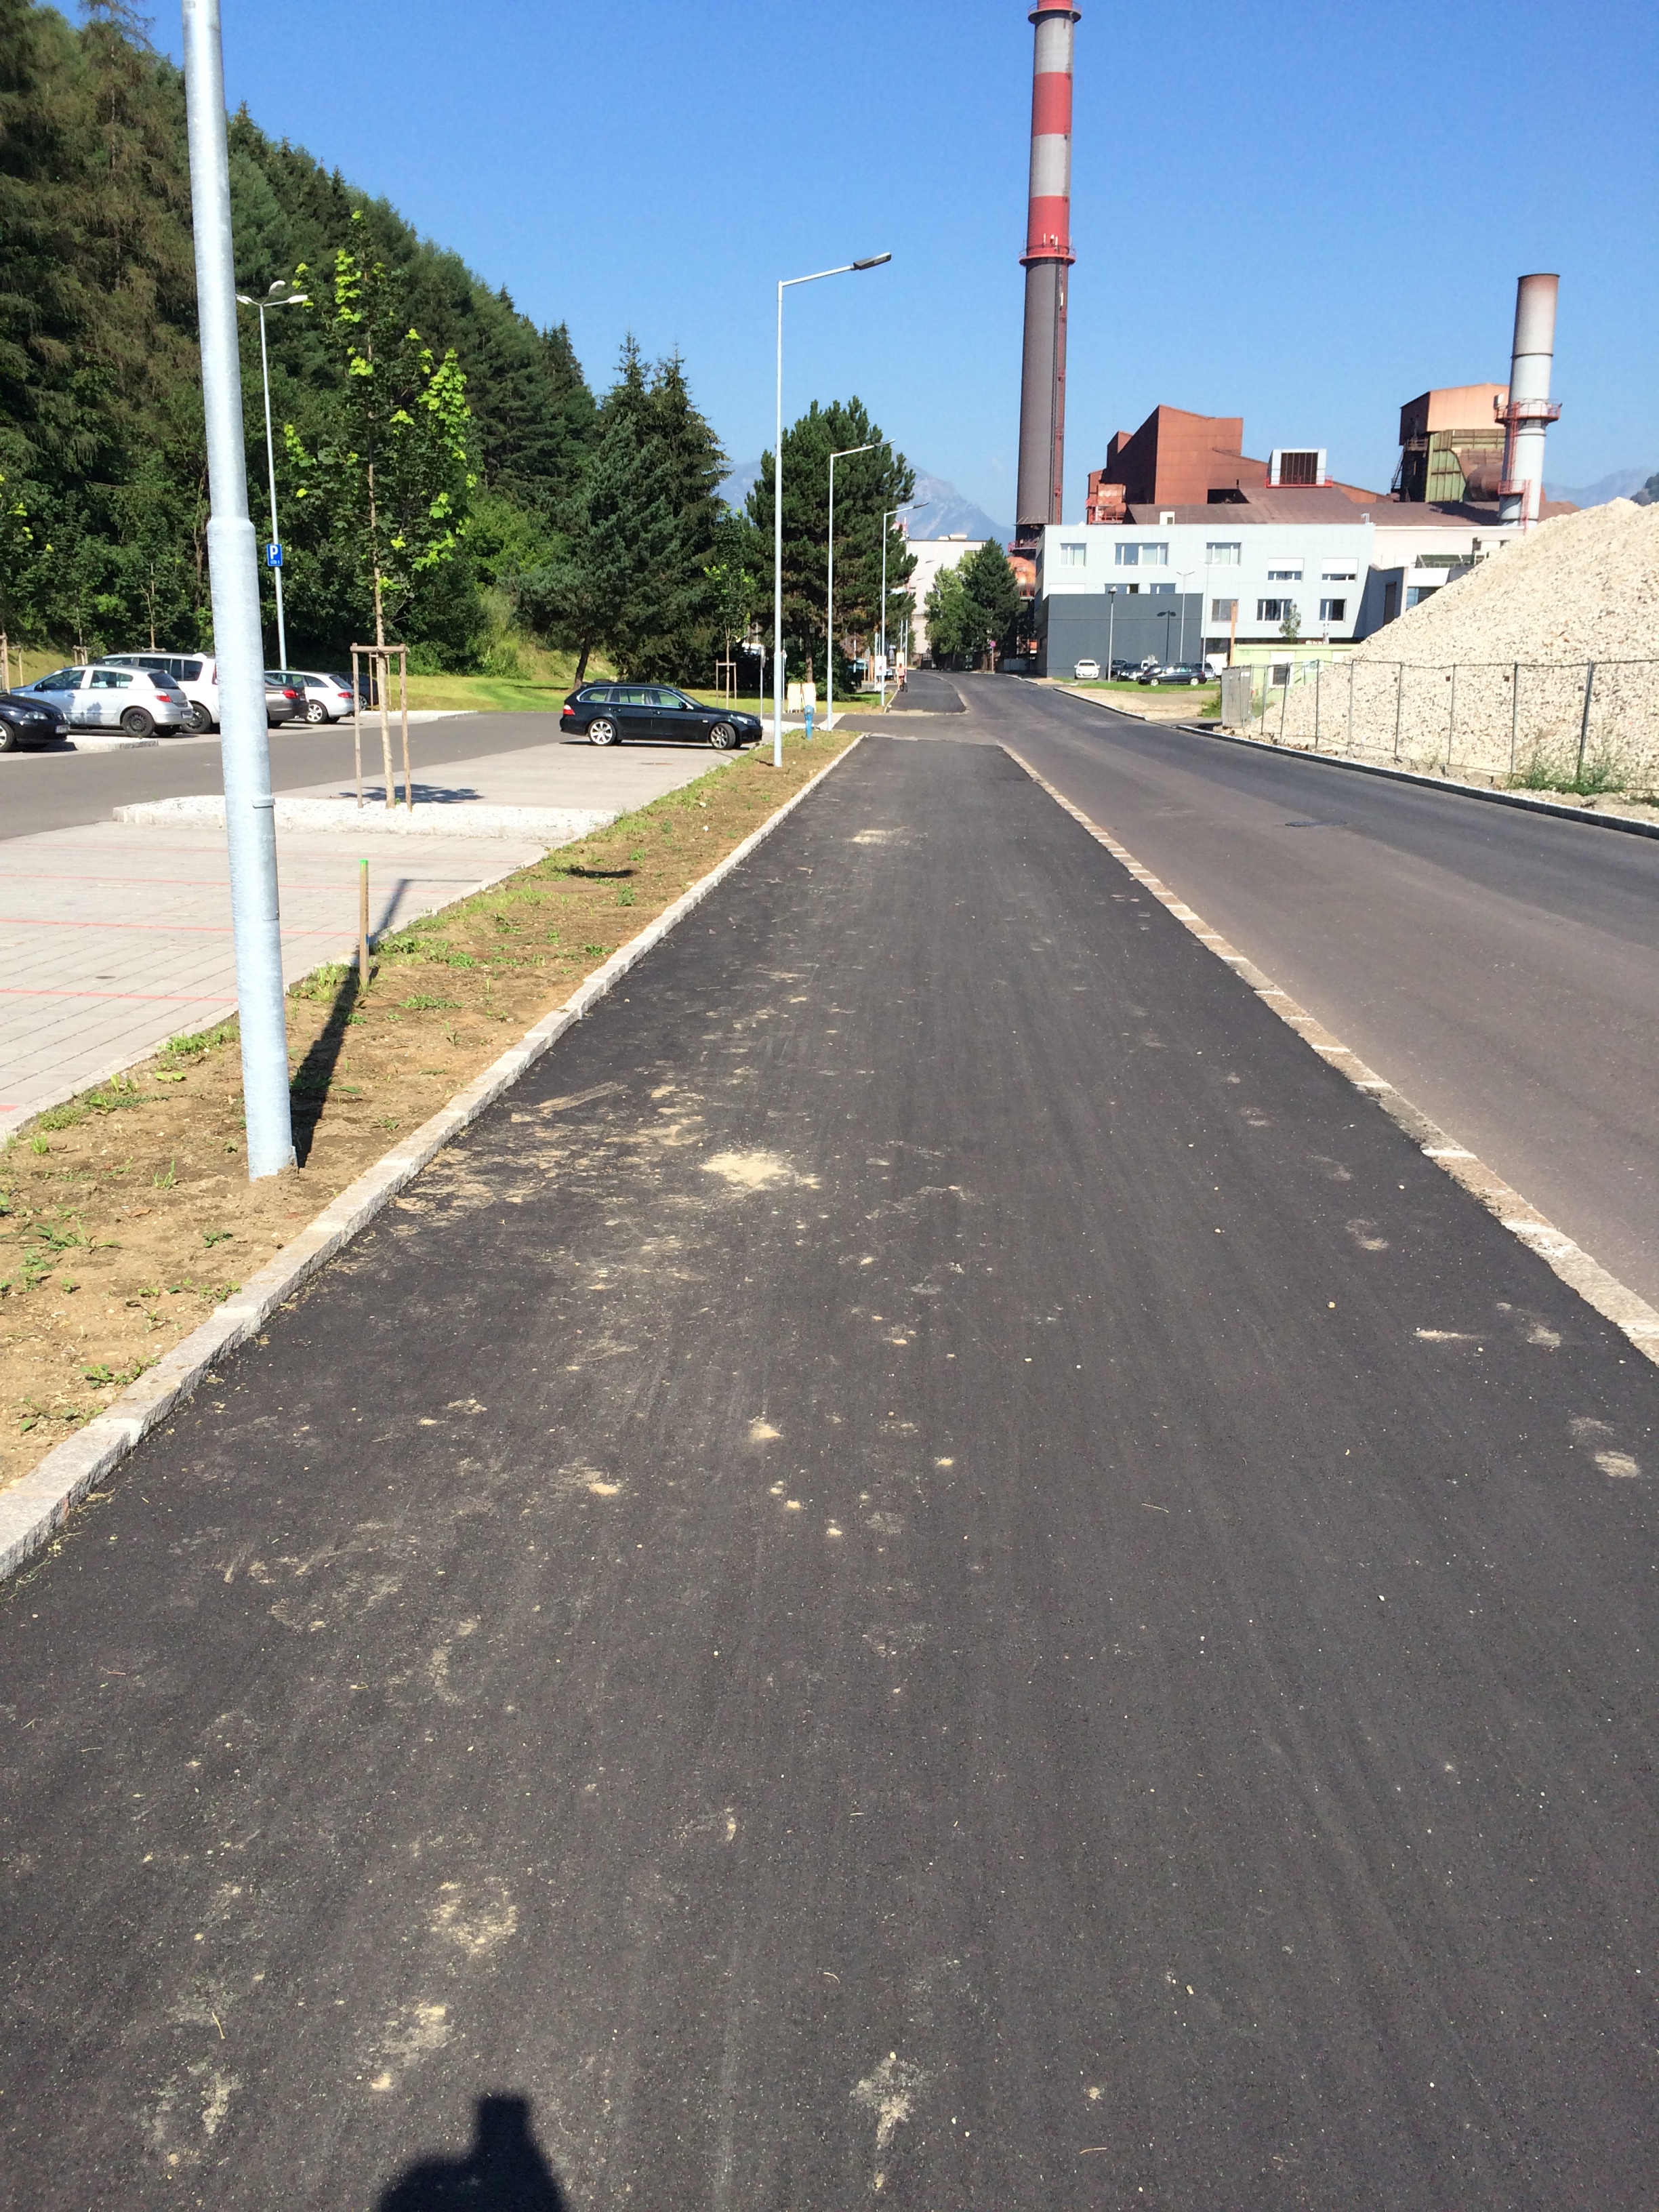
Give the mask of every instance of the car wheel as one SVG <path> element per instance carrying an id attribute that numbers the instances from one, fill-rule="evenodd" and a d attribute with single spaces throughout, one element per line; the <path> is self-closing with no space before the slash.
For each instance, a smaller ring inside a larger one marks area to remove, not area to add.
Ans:
<path id="1" fill-rule="evenodd" d="M 608 746 L 617 743 L 618 734 L 616 724 L 608 716 L 595 717 L 588 726 L 587 734 L 590 742 L 597 745 Z"/>
<path id="2" fill-rule="evenodd" d="M 135 706 L 125 710 L 120 718 L 121 726 L 129 735 L 137 738 L 144 738 L 151 735 L 155 726 L 153 718 L 145 709 Z"/>
<path id="3" fill-rule="evenodd" d="M 708 739 L 710 745 L 717 750 L 724 750 L 734 748 L 737 743 L 736 731 L 730 724 L 723 721 L 715 723 L 709 730 Z"/>
<path id="4" fill-rule="evenodd" d="M 207 708 L 198 701 L 191 703 L 188 708 L 184 726 L 191 734 L 204 734 L 212 728 L 212 718 Z"/>
<path id="5" fill-rule="evenodd" d="M 0 720 L 0 752 L 8 752 L 16 748 L 19 742 L 17 732 L 9 722 Z"/>
<path id="6" fill-rule="evenodd" d="M 319 725 L 328 720 L 327 708 L 321 701 L 314 700 L 307 702 L 304 716 L 310 724 Z"/>

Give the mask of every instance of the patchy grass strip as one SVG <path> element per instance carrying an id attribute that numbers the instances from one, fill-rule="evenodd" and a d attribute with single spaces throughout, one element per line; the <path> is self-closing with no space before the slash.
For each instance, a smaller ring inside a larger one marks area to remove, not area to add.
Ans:
<path id="1" fill-rule="evenodd" d="M 847 748 L 854 733 L 840 731 L 810 745 L 787 737 L 783 770 L 773 769 L 768 746 L 376 945 L 367 991 L 359 993 L 355 968 L 320 968 L 289 993 L 289 1041 L 298 1171 L 253 1185 L 246 1182 L 239 1044 L 235 1024 L 175 1039 L 155 1058 L 41 1115 L 0 1152 L 0 1489 L 107 1406 L 375 1161 L 425 1121 Z"/>

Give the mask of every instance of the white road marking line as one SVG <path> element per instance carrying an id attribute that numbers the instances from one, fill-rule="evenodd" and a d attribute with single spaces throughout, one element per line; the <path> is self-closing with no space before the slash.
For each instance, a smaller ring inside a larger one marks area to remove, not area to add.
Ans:
<path id="1" fill-rule="evenodd" d="M 1659 1365 L 1659 1311 L 1590 1257 L 1469 1150 L 1461 1146 L 1350 1050 L 1324 1031 L 1322 1024 L 1204 921 L 1108 830 L 1092 819 L 1037 771 L 1013 746 L 1004 742 L 1001 750 L 1224 963 L 1251 971 L 1241 977 L 1297 1034 L 1360 1091 L 1371 1097 L 1442 1170 L 1467 1191 L 1594 1309 L 1615 1325 L 1638 1350 Z M 1318 1030 L 1322 1043 L 1307 1035 Z"/>

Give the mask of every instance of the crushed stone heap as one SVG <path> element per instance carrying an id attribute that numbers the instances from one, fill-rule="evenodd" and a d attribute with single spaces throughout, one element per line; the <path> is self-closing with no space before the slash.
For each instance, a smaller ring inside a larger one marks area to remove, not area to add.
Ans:
<path id="1" fill-rule="evenodd" d="M 1575 662 L 1659 658 L 1659 506 L 1643 507 L 1621 500 L 1547 521 L 1408 612 L 1358 648 L 1355 659 L 1408 661 L 1445 667 L 1454 661 Z"/>
<path id="2" fill-rule="evenodd" d="M 1629 791 L 1659 788 L 1659 508 L 1620 501 L 1546 522 L 1397 619 L 1346 657 L 1269 701 L 1258 728 L 1285 742 L 1381 757 L 1471 780 Z"/>

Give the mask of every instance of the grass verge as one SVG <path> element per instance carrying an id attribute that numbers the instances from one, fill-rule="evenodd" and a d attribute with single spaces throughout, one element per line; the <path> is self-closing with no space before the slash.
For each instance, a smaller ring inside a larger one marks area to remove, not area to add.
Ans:
<path id="1" fill-rule="evenodd" d="M 0 1488 L 104 1407 L 393 1144 L 416 1127 L 847 747 L 850 732 L 811 744 L 787 737 L 781 772 L 762 749 L 380 942 L 362 994 L 354 968 L 323 968 L 289 991 L 288 1028 L 298 1170 L 252 1186 L 246 1180 L 240 1057 L 234 1024 L 179 1039 L 118 1079 L 41 1115 L 0 1152 Z"/>

